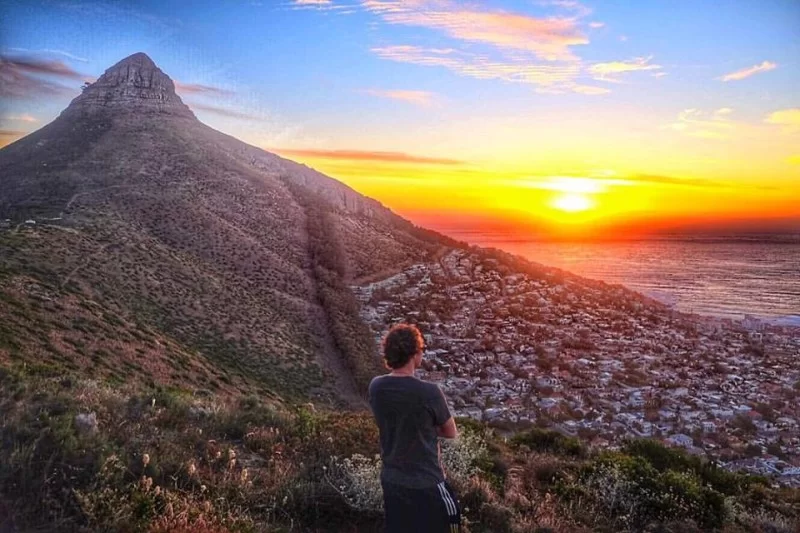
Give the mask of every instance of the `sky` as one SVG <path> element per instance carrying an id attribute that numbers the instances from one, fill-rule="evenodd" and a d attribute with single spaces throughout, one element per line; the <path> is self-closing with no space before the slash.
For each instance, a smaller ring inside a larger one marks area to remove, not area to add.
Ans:
<path id="1" fill-rule="evenodd" d="M 732 230 L 800 229 L 800 3 L 795 0 L 644 0 L 640 1 L 514 0 L 279 0 L 207 2 L 10 1 L 0 7 L 0 147 L 50 122 L 80 91 L 80 86 L 131 53 L 145 52 L 176 82 L 178 93 L 204 123 L 250 143 L 313 167 L 378 200 L 414 222 L 445 231 L 495 231 L 534 237 L 600 238 L 685 228 Z"/>

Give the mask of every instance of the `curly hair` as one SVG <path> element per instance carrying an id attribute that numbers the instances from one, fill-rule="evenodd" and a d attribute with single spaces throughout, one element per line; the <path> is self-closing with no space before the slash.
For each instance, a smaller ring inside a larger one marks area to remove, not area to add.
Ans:
<path id="1" fill-rule="evenodd" d="M 397 324 L 390 329 L 383 341 L 383 356 L 386 366 L 392 369 L 401 368 L 415 355 L 425 349 L 425 344 L 422 335 L 416 326 L 407 324 Z"/>

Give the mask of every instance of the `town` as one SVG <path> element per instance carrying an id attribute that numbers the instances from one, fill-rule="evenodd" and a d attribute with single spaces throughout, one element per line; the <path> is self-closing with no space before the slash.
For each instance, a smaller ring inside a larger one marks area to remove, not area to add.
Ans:
<path id="1" fill-rule="evenodd" d="M 596 447 L 613 447 L 626 438 L 654 438 L 710 459 L 725 468 L 769 476 L 784 485 L 800 486 L 800 344 L 800 328 L 775 325 L 750 317 L 737 321 L 682 313 L 621 286 L 590 280 L 515 258 L 502 252 L 474 248 L 451 250 L 436 262 L 413 265 L 383 280 L 352 288 L 362 304 L 362 315 L 378 340 L 392 324 L 403 321 L 418 324 L 426 339 L 425 363 L 418 376 L 440 384 L 455 415 L 484 421 L 504 432 L 531 426 L 548 427 L 582 439 Z"/>

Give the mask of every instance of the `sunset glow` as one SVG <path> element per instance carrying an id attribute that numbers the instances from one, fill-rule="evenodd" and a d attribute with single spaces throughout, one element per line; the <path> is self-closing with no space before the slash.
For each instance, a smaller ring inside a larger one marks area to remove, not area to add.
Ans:
<path id="1" fill-rule="evenodd" d="M 575 212 L 584 211 L 591 208 L 593 206 L 593 202 L 586 195 L 578 194 L 564 194 L 557 197 L 553 200 L 552 205 L 558 209 L 568 212 Z"/>
<path id="2" fill-rule="evenodd" d="M 657 4 L 496 0 L 469 4 L 449 0 L 289 1 L 255 2 L 218 9 L 176 9 L 153 2 L 138 3 L 134 10 L 104 3 L 57 7 L 33 3 L 6 8 L 6 19 L 15 21 L 3 41 L 3 103 L 0 146 L 45 125 L 78 93 L 81 82 L 96 78 L 108 64 L 135 51 L 145 51 L 177 79 L 177 91 L 202 121 L 245 141 L 303 163 L 340 180 L 416 222 L 443 229 L 458 223 L 553 235 L 580 230 L 581 238 L 619 236 L 676 227 L 800 228 L 800 62 L 799 6 L 796 2 L 738 3 L 721 13 L 711 3 L 675 2 L 666 14 Z M 85 20 L 120 20 L 86 30 Z M 195 40 L 196 28 L 203 28 L 204 40 Z"/>

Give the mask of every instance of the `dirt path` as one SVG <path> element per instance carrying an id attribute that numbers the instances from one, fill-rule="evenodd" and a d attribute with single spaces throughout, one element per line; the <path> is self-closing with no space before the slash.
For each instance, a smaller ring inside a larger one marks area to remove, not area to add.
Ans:
<path id="1" fill-rule="evenodd" d="M 307 268 L 306 273 L 313 282 L 312 305 L 308 315 L 309 324 L 319 324 L 324 326 L 318 329 L 322 331 L 317 336 L 321 345 L 319 351 L 316 355 L 317 363 L 331 374 L 334 380 L 333 387 L 338 397 L 349 407 L 355 409 L 364 409 L 367 405 L 365 399 L 358 393 L 355 382 L 351 373 L 344 363 L 343 356 L 336 346 L 331 330 L 331 319 L 321 302 L 319 294 L 319 281 L 314 273 L 313 268 Z M 307 264 L 312 265 L 312 251 L 309 243 L 306 247 Z M 306 207 L 299 201 L 295 200 L 303 209 L 303 214 L 307 219 L 308 215 Z M 306 221 L 305 233 L 308 238 L 308 225 Z M 292 195 L 291 188 L 287 188 Z"/>

